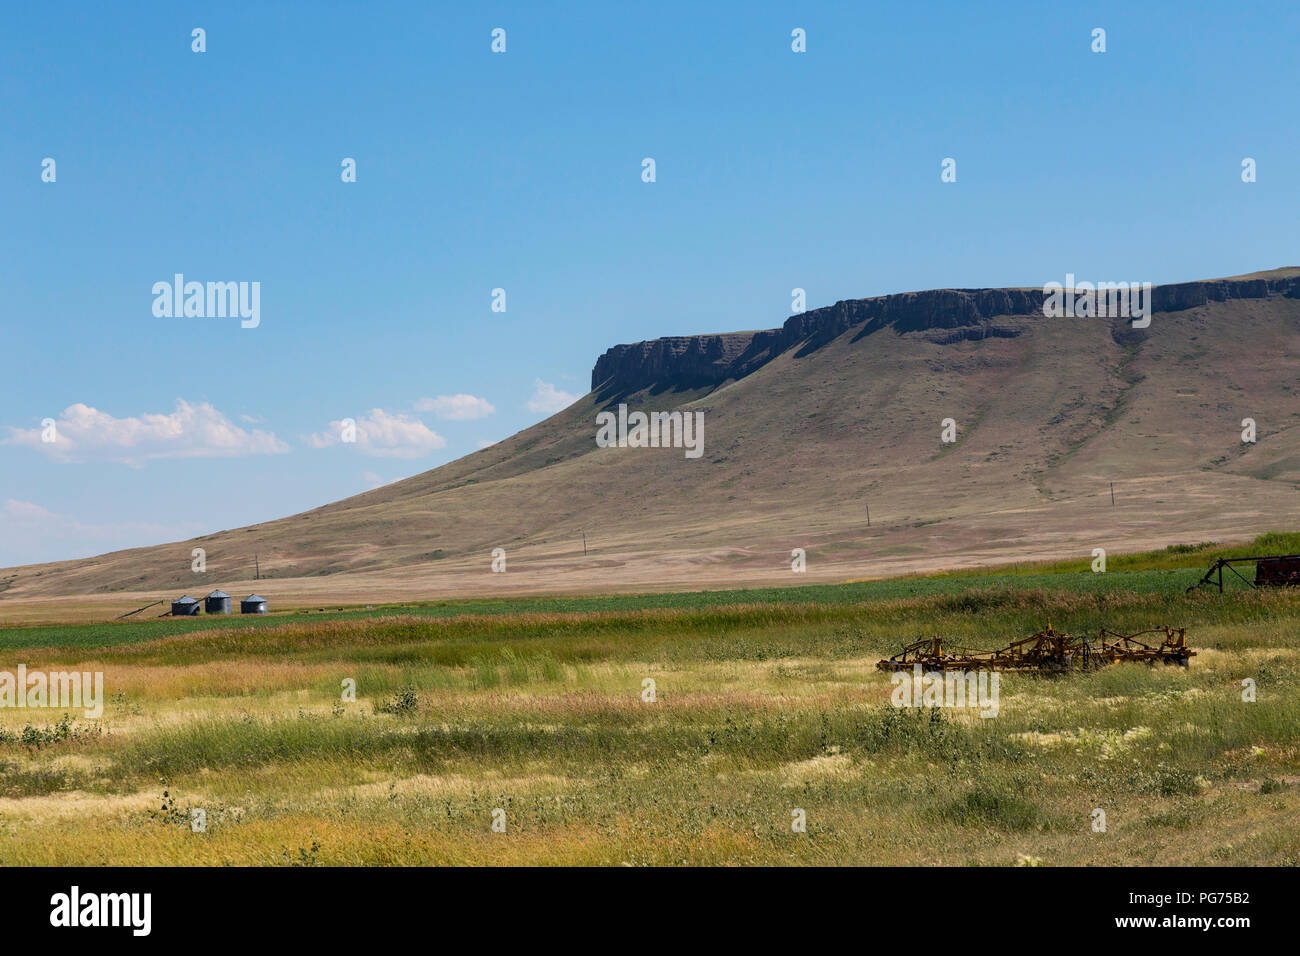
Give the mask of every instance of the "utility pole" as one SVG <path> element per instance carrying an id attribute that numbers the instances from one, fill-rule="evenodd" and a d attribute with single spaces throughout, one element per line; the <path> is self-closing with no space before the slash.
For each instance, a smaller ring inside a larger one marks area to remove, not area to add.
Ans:
<path id="1" fill-rule="evenodd" d="M 260 565 L 258 556 L 255 552 L 255 580 L 260 580 Z"/>
<path id="2" fill-rule="evenodd" d="M 867 527 L 870 527 L 870 521 L 869 504 L 867 504 L 866 507 Z"/>
<path id="3" fill-rule="evenodd" d="M 583 538 L 584 556 L 588 555 L 587 554 L 587 543 L 584 529 L 580 529 Z"/>
<path id="4" fill-rule="evenodd" d="M 1110 491 L 1112 506 L 1115 504 L 1113 482 L 1110 482 Z"/>

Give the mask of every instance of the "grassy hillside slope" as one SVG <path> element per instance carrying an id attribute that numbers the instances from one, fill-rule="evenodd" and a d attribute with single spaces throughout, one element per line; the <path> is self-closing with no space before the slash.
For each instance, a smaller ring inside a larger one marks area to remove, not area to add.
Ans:
<path id="1" fill-rule="evenodd" d="M 1300 298 L 1273 295 L 1216 302 L 1155 315 L 1150 328 L 1138 334 L 1106 319 L 1006 316 L 976 327 L 911 331 L 865 325 L 784 351 L 742 378 L 685 389 L 651 385 L 625 393 L 599 388 L 554 417 L 487 449 L 399 483 L 288 518 L 180 542 L 73 561 L 0 571 L 0 619 L 11 619 L 57 595 L 115 595 L 123 601 L 220 586 L 233 593 L 256 588 L 282 602 L 790 584 L 790 549 L 805 548 L 810 579 L 824 580 L 1089 554 L 1093 548 L 1137 550 L 1178 542 L 1243 540 L 1274 527 L 1294 527 L 1300 512 Z M 619 400 L 647 410 L 702 410 L 705 423 L 704 455 L 691 461 L 678 449 L 596 448 L 594 415 Z M 190 550 L 205 547 L 209 572 L 191 574 Z M 490 551 L 506 548 L 508 573 L 490 573 Z M 957 443 L 940 442 L 941 421 L 951 417 L 957 424 Z M 1241 421 L 1256 420 L 1259 442 L 1242 444 Z M 268 581 L 251 582 L 254 553 Z"/>

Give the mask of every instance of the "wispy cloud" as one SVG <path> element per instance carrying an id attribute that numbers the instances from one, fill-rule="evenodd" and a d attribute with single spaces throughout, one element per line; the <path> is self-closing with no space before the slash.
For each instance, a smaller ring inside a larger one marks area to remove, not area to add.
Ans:
<path id="1" fill-rule="evenodd" d="M 289 452 L 289 446 L 270 432 L 240 427 L 207 402 L 192 404 L 179 398 L 172 413 L 148 413 L 135 417 L 120 418 L 82 403 L 68 406 L 52 426 L 27 429 L 8 427 L 9 435 L 1 443 L 35 448 L 57 461 L 71 463 L 98 461 L 118 462 L 139 468 L 149 459 L 232 457 Z"/>
<path id="2" fill-rule="evenodd" d="M 525 404 L 529 411 L 537 413 L 552 414 L 562 410 L 577 400 L 580 396 L 564 392 L 552 384 L 536 379 L 534 393 Z"/>
<path id="3" fill-rule="evenodd" d="M 355 441 L 344 441 L 345 420 L 332 421 L 328 430 L 308 436 L 305 440 L 313 448 L 323 448 L 339 445 L 355 448 L 358 452 L 372 457 L 416 458 L 446 446 L 446 439 L 430 429 L 415 416 L 404 413 L 391 414 L 378 407 L 355 420 Z"/>
<path id="4" fill-rule="evenodd" d="M 203 527 L 194 522 L 168 523 L 140 522 L 84 523 L 70 516 L 53 512 L 38 504 L 10 498 L 0 505 L 0 566 L 5 566 L 84 557 L 125 548 L 190 538 L 204 531 Z"/>
<path id="5" fill-rule="evenodd" d="M 460 421 L 482 419 L 495 413 L 495 407 L 486 399 L 462 393 L 454 395 L 444 395 L 433 398 L 422 398 L 415 402 L 414 409 L 420 412 L 430 412 L 440 419 Z"/>

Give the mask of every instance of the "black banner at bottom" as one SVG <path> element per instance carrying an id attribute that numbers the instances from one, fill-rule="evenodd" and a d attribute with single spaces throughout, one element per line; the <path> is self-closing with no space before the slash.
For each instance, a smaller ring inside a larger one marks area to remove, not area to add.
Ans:
<path id="1" fill-rule="evenodd" d="M 1286 929 L 1295 917 L 1294 904 L 1283 909 L 1293 870 L 1212 868 L 782 869 L 670 870 L 666 869 L 564 870 L 487 869 L 442 871 L 405 869 L 153 869 L 11 868 L 0 871 L 0 908 L 5 912 L 6 941 L 73 936 L 126 942 L 210 943 L 278 940 L 337 944 L 375 930 L 426 934 L 455 927 L 487 929 L 497 945 L 505 935 L 532 941 L 580 931 L 583 938 L 617 943 L 619 932 L 680 935 L 669 925 L 681 919 L 706 928 L 704 935 L 739 943 L 752 935 L 769 944 L 787 928 L 792 934 L 840 920 L 844 926 L 937 934 L 948 945 L 957 929 L 1062 934 L 1073 943 L 1125 938 L 1182 945 L 1195 935 L 1222 946 Z"/>

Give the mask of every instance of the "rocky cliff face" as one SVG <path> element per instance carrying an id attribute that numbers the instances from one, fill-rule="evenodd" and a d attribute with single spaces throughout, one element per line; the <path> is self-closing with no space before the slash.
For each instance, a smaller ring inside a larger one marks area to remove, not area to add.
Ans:
<path id="1" fill-rule="evenodd" d="M 943 344 L 974 338 L 1019 334 L 1017 330 L 995 324 L 999 317 L 1043 315 L 1044 293 L 1038 289 L 940 289 L 837 302 L 833 305 L 790 317 L 780 329 L 668 338 L 612 347 L 598 359 L 592 373 L 592 390 L 609 397 L 652 386 L 660 388 L 700 388 L 743 377 L 784 351 L 799 345 L 801 353 L 821 346 L 859 325 L 863 335 L 888 326 L 900 333 L 925 333 L 926 339 Z M 1176 311 L 1231 299 L 1266 298 L 1274 294 L 1300 298 L 1300 277 L 1200 281 L 1154 287 L 1152 295 L 1154 313 Z"/>

